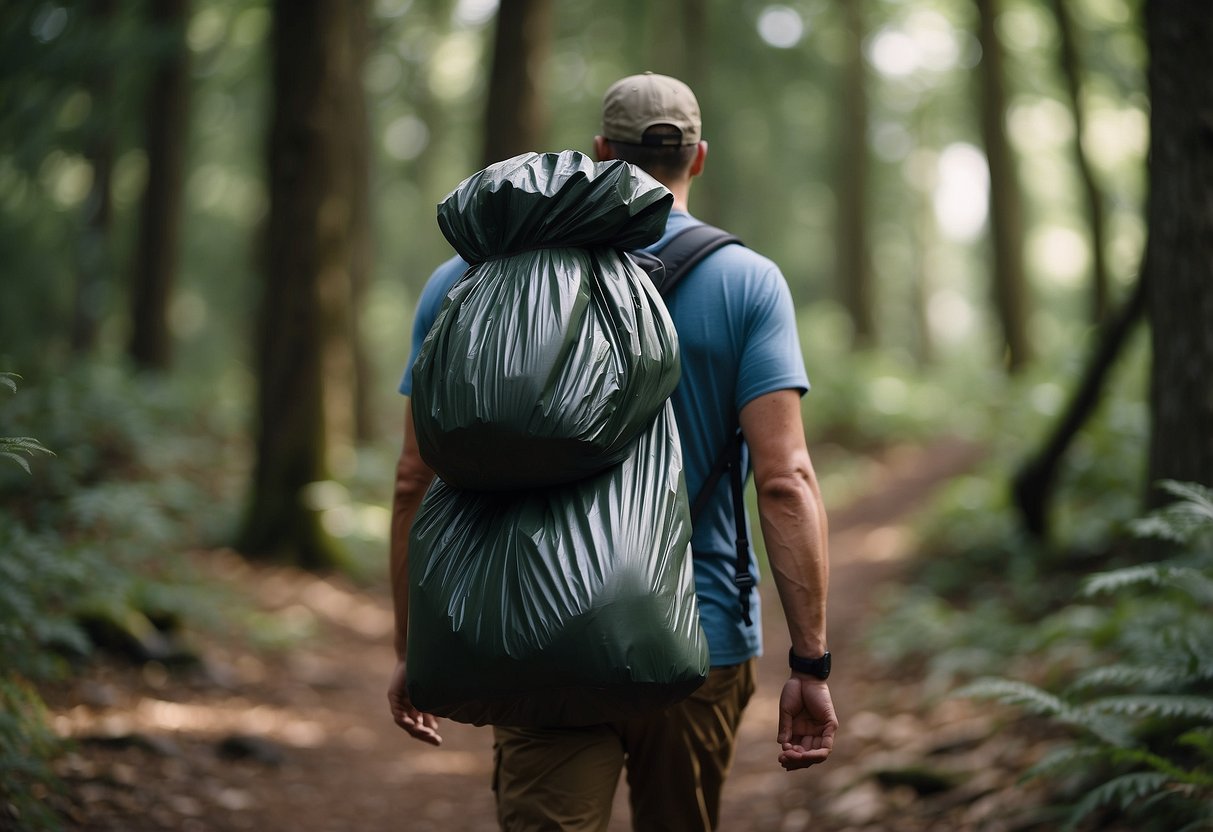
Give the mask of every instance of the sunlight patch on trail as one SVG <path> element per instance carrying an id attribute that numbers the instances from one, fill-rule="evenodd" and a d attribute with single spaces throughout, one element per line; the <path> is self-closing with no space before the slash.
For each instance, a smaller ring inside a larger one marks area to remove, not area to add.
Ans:
<path id="1" fill-rule="evenodd" d="M 182 703 L 142 697 L 125 713 L 99 715 L 87 706 L 78 706 L 54 718 L 54 729 L 62 737 L 79 737 L 91 735 L 120 736 L 136 731 L 213 736 L 236 733 L 264 736 L 297 748 L 316 748 L 327 744 L 333 736 L 348 731 L 344 716 L 321 711 L 301 717 L 299 710 L 261 705 L 251 707 L 247 700 L 237 697 L 221 703 Z"/>

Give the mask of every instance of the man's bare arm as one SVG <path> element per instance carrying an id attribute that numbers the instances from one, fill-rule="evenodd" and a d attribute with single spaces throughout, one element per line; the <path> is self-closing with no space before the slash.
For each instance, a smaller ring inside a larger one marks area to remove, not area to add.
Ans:
<path id="1" fill-rule="evenodd" d="M 409 533 L 422 499 L 435 474 L 420 457 L 410 407 L 405 408 L 403 445 L 396 469 L 390 535 L 390 573 L 395 621 L 394 646 L 397 660 L 390 682 L 388 694 L 390 708 L 395 722 L 413 737 L 434 745 L 442 744 L 437 729 L 437 717 L 417 711 L 408 698 L 405 665 L 407 642 L 409 591 L 408 562 Z"/>
<path id="2" fill-rule="evenodd" d="M 740 423 L 750 451 L 755 480 L 762 533 L 770 565 L 787 622 L 793 651 L 805 658 L 819 657 L 827 650 L 826 607 L 829 574 L 826 513 L 805 440 L 798 391 L 782 390 L 758 397 L 741 410 Z M 827 684 L 813 676 L 792 672 L 781 694 L 778 739 L 781 745 L 780 764 L 790 770 L 825 761 L 831 750 L 838 723 Z"/>

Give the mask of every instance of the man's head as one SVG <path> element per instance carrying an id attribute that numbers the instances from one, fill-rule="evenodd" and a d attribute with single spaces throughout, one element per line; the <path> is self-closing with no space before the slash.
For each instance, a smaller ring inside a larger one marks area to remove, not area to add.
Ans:
<path id="1" fill-rule="evenodd" d="M 701 171 L 707 144 L 701 141 L 701 121 L 699 105 L 694 94 L 686 84 L 672 77 L 647 72 L 621 79 L 609 87 L 603 97 L 602 132 L 594 144 L 600 158 L 617 158 L 636 164 L 664 182 L 687 180 Z"/>

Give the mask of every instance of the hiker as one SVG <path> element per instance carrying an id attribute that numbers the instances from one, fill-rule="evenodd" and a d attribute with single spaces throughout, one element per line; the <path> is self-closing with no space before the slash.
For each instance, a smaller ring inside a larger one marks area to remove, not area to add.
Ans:
<path id="1" fill-rule="evenodd" d="M 803 432 L 799 399 L 809 389 L 788 286 L 777 265 L 742 245 L 727 245 L 709 254 L 687 274 L 666 302 L 679 337 L 682 375 L 672 400 L 680 432 L 688 494 L 697 495 L 738 423 L 745 440 L 745 463 L 755 476 L 761 529 L 790 634 L 789 677 L 780 694 L 777 719 L 778 763 L 788 770 L 807 768 L 828 758 L 838 724 L 826 680 L 831 668 L 825 633 L 828 573 L 826 516 Z M 736 525 L 728 476 L 717 482 L 694 526 L 692 550 L 700 619 L 709 643 L 711 668 L 704 684 L 688 698 L 668 708 L 620 722 L 573 728 L 494 728 L 498 817 L 503 829 L 606 829 L 619 772 L 626 766 L 634 828 L 660 830 L 716 829 L 722 788 L 732 759 L 742 713 L 755 688 L 756 658 L 762 650 L 758 591 L 736 577 Z M 703 172 L 707 154 L 696 97 L 682 81 L 647 72 L 623 79 L 608 88 L 603 100 L 602 131 L 593 141 L 599 161 L 618 159 L 638 165 L 674 193 L 673 208 L 662 240 L 650 248 L 655 252 L 686 228 L 701 224 L 687 212 L 691 180 Z M 396 474 L 391 547 L 397 662 L 387 694 L 395 722 L 413 737 L 433 745 L 441 744 L 437 718 L 414 708 L 405 689 L 409 530 L 433 474 L 419 454 L 410 411 L 406 406 L 403 447 Z M 456 256 L 439 267 L 429 279 L 418 304 L 410 360 L 399 390 L 412 396 L 412 365 L 448 291 L 468 265 Z M 747 574 L 757 574 L 757 563 L 750 552 Z M 739 584 L 747 613 L 739 615 Z"/>

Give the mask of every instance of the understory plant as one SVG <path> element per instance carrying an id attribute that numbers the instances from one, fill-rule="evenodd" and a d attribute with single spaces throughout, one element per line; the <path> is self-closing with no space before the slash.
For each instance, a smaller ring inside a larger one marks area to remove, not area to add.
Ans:
<path id="1" fill-rule="evenodd" d="M 49 762 L 58 747 L 58 741 L 48 726 L 41 700 L 22 675 L 22 663 L 12 650 L 5 649 L 8 666 L 0 670 L 0 825 L 12 820 L 28 829 L 54 829 L 58 827 L 57 817 L 43 803 L 46 793 L 56 782 Z M 9 635 L 19 635 L 13 618 L 24 611 L 13 607 L 22 601 L 22 582 L 14 581 L 14 572 L 21 573 L 18 559 L 10 555 L 0 559 L 0 575 L 8 589 L 0 595 L 0 644 L 8 648 Z M 14 462 L 28 474 L 32 473 L 27 457 L 53 453 L 33 437 L 0 436 L 0 457 Z M 16 394 L 18 374 L 0 372 L 0 386 Z M 9 529 L 5 523 L 0 529 L 0 540 Z"/>
<path id="2" fill-rule="evenodd" d="M 176 637 L 185 622 L 207 622 L 218 617 L 213 595 L 197 584 L 183 553 L 205 541 L 205 530 L 223 527 L 221 515 L 232 491 L 223 461 L 221 436 L 183 392 L 155 380 L 136 380 L 111 368 L 82 365 L 58 377 L 45 380 L 0 403 L 0 437 L 36 433 L 40 439 L 0 439 L 0 455 L 18 464 L 0 464 L 0 711 L 0 829 L 47 830 L 60 828 L 48 798 L 57 788 L 51 762 L 61 744 L 47 725 L 39 689 L 87 661 L 98 648 L 116 648 L 135 660 L 188 660 L 188 647 Z M 49 454 L 42 442 L 54 449 L 55 457 L 29 464 L 33 454 Z M 16 377 L 4 373 L 0 385 L 14 391 Z"/>
<path id="3" fill-rule="evenodd" d="M 995 699 L 1044 718 L 1064 729 L 1065 740 L 1024 776 L 1043 779 L 1051 796 L 1048 808 L 1064 830 L 1126 828 L 1147 832 L 1191 832 L 1213 828 L 1213 615 L 1213 490 L 1196 484 L 1162 483 L 1175 501 L 1134 524 L 1134 531 L 1154 545 L 1141 547 L 1151 554 L 1165 547 L 1166 555 L 1150 562 L 1096 574 L 1084 580 L 1069 619 L 1086 621 L 1078 636 L 1085 658 L 1051 674 L 1060 681 L 1045 688 L 1012 679 L 983 678 L 964 689 L 962 695 Z"/>
<path id="4" fill-rule="evenodd" d="M 10 460 L 20 466 L 27 474 L 32 472 L 27 458 L 40 454 L 48 454 L 53 455 L 51 451 L 41 444 L 38 440 L 31 437 L 13 436 L 0 436 L 0 457 Z M 14 394 L 17 390 L 17 380 L 21 377 L 14 373 L 0 372 L 0 387 L 6 388 Z"/>

